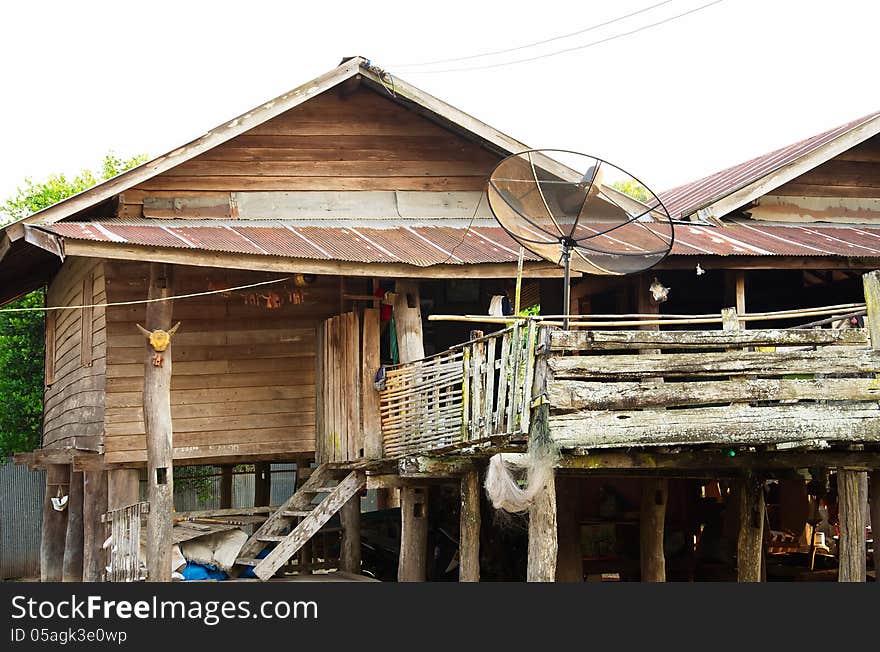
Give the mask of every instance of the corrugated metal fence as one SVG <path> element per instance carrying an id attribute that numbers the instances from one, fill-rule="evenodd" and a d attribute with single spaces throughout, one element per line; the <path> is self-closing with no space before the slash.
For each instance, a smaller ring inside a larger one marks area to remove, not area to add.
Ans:
<path id="1" fill-rule="evenodd" d="M 0 467 L 0 579 L 39 577 L 39 565 L 42 507 L 45 490 L 45 471 L 30 471 L 27 466 L 17 465 L 10 461 Z"/>

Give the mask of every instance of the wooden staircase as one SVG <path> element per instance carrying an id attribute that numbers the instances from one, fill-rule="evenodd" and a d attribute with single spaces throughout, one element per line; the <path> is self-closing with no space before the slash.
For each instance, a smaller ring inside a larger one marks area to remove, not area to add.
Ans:
<path id="1" fill-rule="evenodd" d="M 318 532 L 346 502 L 359 492 L 367 481 L 363 470 L 351 471 L 331 468 L 327 463 L 316 467 L 306 482 L 256 530 L 241 549 L 236 564 L 242 566 L 252 566 L 255 576 L 264 581 L 270 578 Z M 255 557 L 268 545 L 276 546 L 261 560 Z M 317 495 L 324 496 L 319 503 L 312 503 Z"/>

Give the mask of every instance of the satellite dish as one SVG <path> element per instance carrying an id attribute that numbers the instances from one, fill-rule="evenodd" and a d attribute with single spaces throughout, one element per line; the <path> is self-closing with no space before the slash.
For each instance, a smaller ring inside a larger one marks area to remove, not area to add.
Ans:
<path id="1" fill-rule="evenodd" d="M 624 275 L 644 271 L 659 263 L 671 250 L 674 238 L 673 227 L 669 213 L 659 198 L 636 178 L 620 168 L 597 157 L 571 151 L 546 149 L 525 151 L 504 158 L 492 171 L 488 184 L 489 203 L 494 216 L 507 233 L 528 250 L 564 268 L 564 311 L 568 315 L 570 270 L 599 275 Z"/>

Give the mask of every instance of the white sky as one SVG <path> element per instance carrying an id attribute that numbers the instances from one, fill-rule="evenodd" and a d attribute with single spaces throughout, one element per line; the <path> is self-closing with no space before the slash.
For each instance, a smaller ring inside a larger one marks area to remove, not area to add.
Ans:
<path id="1" fill-rule="evenodd" d="M 398 65 L 480 53 L 544 39 L 582 29 L 654 4 L 659 0 L 582 0 L 399 2 L 279 2 L 249 1 L 52 2 L 30 0 L 0 5 L 0 118 L 0 198 L 10 195 L 27 175 L 37 178 L 97 165 L 104 153 L 160 155 L 227 120 L 334 67 L 346 55 L 362 54 L 399 76 L 531 146 L 572 149 L 600 156 L 633 172 L 656 190 L 682 183 L 879 109 L 877 36 L 880 3 L 854 0 L 729 0 L 668 23 L 597 46 L 533 62 L 482 71 L 430 74 Z M 687 11 L 711 0 L 673 0 L 663 6 L 615 24 L 538 48 L 504 55 L 507 60 L 588 43 Z"/>

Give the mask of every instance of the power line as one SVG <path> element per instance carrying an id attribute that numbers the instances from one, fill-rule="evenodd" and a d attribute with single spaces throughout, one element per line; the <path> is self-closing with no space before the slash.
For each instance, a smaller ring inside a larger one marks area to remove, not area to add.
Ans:
<path id="1" fill-rule="evenodd" d="M 651 28 L 656 27 L 697 12 L 720 3 L 725 0 L 714 0 L 714 1 L 687 11 L 641 27 L 582 45 L 563 49 L 540 55 L 503 62 L 474 66 L 435 70 L 409 71 L 413 74 L 433 74 L 491 69 L 534 61 L 571 52 L 585 49 L 644 31 Z"/>
<path id="2" fill-rule="evenodd" d="M 577 31 L 513 47 L 471 55 L 423 62 L 407 64 L 389 64 L 394 67 L 405 68 L 425 66 L 456 62 L 480 58 L 513 52 L 537 46 L 583 34 L 649 11 L 672 2 L 674 0 L 665 0 L 644 8 Z"/>
<path id="3" fill-rule="evenodd" d="M 248 289 L 256 287 L 279 283 L 290 279 L 290 276 L 241 286 L 173 296 L 141 300 L 83 305 L 55 306 L 43 307 L 0 309 L 0 314 L 7 313 L 44 312 L 59 310 L 68 310 L 90 308 L 98 308 L 136 305 L 190 298 L 224 293 Z"/>

